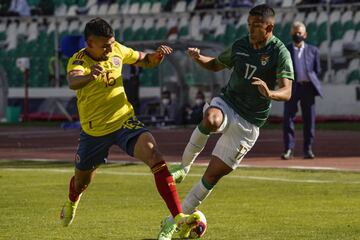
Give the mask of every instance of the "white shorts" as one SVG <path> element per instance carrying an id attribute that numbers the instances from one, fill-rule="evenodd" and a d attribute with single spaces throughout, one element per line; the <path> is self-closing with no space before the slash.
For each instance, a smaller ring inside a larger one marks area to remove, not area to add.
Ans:
<path id="1" fill-rule="evenodd" d="M 222 135 L 217 142 L 212 154 L 222 160 L 226 164 L 233 169 L 236 169 L 245 155 L 254 145 L 259 135 L 259 128 L 255 125 L 250 123 L 238 115 L 224 100 L 219 97 L 214 97 L 208 107 L 215 107 L 220 109 L 224 115 L 224 119 L 222 124 L 217 133 L 222 133 Z"/>

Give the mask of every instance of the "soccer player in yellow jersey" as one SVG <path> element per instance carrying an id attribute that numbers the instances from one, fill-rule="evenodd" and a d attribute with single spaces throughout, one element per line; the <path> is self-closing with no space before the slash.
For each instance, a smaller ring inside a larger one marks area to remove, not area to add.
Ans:
<path id="1" fill-rule="evenodd" d="M 100 18 L 95 18 L 87 23 L 84 32 L 86 43 L 86 48 L 82 49 L 71 57 L 67 67 L 67 77 L 70 89 L 76 90 L 78 108 L 82 130 L 80 134 L 80 138 L 75 160 L 75 175 L 70 179 L 69 196 L 62 209 L 60 217 L 63 225 L 67 226 L 71 224 L 75 216 L 75 212 L 83 192 L 91 182 L 99 165 L 106 162 L 109 149 L 112 145 L 117 145 L 131 156 L 141 160 L 150 167 L 153 172 L 157 189 L 177 223 L 181 235 L 185 237 L 189 234 L 191 227 L 197 224 L 199 218 L 196 214 L 188 215 L 183 214 L 174 181 L 152 135 L 136 117 L 132 106 L 128 101 L 124 89 L 121 71 L 123 64 L 132 64 L 142 67 L 156 67 L 161 63 L 164 57 L 173 52 L 169 46 L 161 45 L 154 53 L 146 54 L 129 48 L 115 41 L 113 29 L 106 21 Z M 160 234 L 158 239 L 164 240 L 169 239 L 165 234 Z"/>

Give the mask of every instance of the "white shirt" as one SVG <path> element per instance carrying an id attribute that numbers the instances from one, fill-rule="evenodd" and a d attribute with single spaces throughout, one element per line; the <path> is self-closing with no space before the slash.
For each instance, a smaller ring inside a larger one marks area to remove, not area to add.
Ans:
<path id="1" fill-rule="evenodd" d="M 298 48 L 294 45 L 293 44 L 294 54 L 294 64 L 296 75 L 297 82 L 308 82 L 310 81 L 307 73 L 306 66 L 304 50 L 305 49 L 305 45 L 304 42 L 300 48 Z"/>

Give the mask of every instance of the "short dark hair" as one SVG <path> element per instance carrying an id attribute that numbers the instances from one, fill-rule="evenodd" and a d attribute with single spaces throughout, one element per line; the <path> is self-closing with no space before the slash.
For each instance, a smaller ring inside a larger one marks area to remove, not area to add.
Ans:
<path id="1" fill-rule="evenodd" d="M 85 27 L 84 34 L 85 39 L 86 41 L 89 37 L 90 36 L 95 35 L 93 36 L 109 37 L 109 38 L 114 36 L 114 32 L 112 28 L 108 22 L 101 18 L 94 18 L 87 23 Z"/>
<path id="2" fill-rule="evenodd" d="M 272 17 L 275 17 L 275 12 L 273 8 L 266 4 L 261 4 L 256 6 L 250 10 L 249 15 L 254 16 L 260 16 L 264 18 L 265 19 Z"/>

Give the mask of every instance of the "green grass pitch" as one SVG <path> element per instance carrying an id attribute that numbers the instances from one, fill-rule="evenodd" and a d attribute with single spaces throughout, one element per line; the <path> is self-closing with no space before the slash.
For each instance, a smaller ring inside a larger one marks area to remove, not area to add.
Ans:
<path id="1" fill-rule="evenodd" d="M 54 163 L 0 161 L 0 239 L 22 239 L 26 240 L 71 239 L 78 240 L 97 239 L 156 239 L 161 219 L 169 213 L 156 190 L 153 178 L 145 165 L 131 165 L 111 164 L 100 168 L 96 177 L 82 198 L 74 223 L 68 229 L 61 226 L 59 220 L 60 209 L 67 196 L 68 182 L 73 172 L 72 164 Z M 215 188 L 214 192 L 200 207 L 208 219 L 208 230 L 203 239 L 256 240 L 336 240 L 360 239 L 360 174 L 348 172 L 260 169 L 240 168 L 222 180 Z M 192 168 L 190 176 L 181 184 L 177 186 L 180 195 L 183 199 L 187 192 L 200 177 L 205 168 L 197 166 Z"/>

